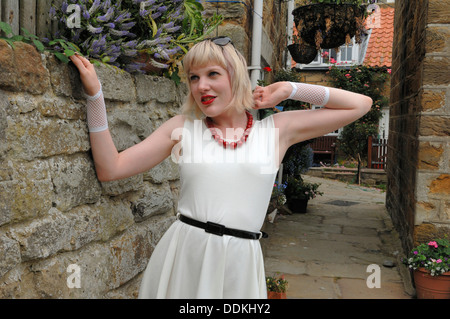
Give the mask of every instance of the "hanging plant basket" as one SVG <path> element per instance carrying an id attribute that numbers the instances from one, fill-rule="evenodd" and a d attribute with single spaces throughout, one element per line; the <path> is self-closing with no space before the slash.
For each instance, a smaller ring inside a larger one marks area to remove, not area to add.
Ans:
<path id="1" fill-rule="evenodd" d="M 353 4 L 309 4 L 311 5 L 301 6 L 293 10 L 294 21 L 300 38 L 309 45 L 314 47 L 318 50 L 336 48 L 347 43 L 348 44 L 353 36 L 356 36 L 356 42 L 360 44 L 360 32 L 363 27 L 363 23 L 366 11 L 365 7 Z"/>
<path id="2" fill-rule="evenodd" d="M 288 46 L 288 49 L 293 59 L 296 63 L 308 64 L 314 60 L 316 56 L 318 51 L 315 47 L 303 42 L 302 44 L 295 43 Z"/>

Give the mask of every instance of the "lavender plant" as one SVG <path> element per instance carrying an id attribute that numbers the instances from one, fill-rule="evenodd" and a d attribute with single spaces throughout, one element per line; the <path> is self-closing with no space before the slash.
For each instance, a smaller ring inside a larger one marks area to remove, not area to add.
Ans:
<path id="1" fill-rule="evenodd" d="M 59 1 L 53 1 L 49 16 L 58 22 L 58 30 L 52 37 L 67 40 L 79 46 L 81 53 L 89 57 L 125 70 L 131 73 L 143 71 L 144 64 L 136 61 L 136 57 L 144 53 L 149 56 L 148 61 L 154 66 L 174 72 L 176 68 L 176 63 L 187 50 L 187 45 L 201 40 L 222 22 L 222 17 L 217 15 L 207 18 L 202 16 L 203 7 L 201 3 L 195 0 L 174 0 L 170 1 L 156 0 L 64 0 L 61 5 Z M 72 13 L 69 9 L 70 4 L 79 6 L 80 20 L 80 27 L 69 27 L 67 22 Z"/>

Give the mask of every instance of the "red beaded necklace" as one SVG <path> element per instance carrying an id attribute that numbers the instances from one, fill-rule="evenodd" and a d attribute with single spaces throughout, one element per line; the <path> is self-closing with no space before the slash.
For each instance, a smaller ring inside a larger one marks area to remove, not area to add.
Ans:
<path id="1" fill-rule="evenodd" d="M 242 136 L 239 140 L 231 142 L 229 142 L 225 140 L 217 134 L 217 131 L 211 118 L 207 117 L 206 120 L 206 124 L 209 129 L 211 132 L 213 139 L 216 141 L 225 148 L 229 148 L 236 149 L 236 148 L 241 146 L 246 142 L 251 130 L 253 123 L 253 115 L 246 111 L 247 119 L 247 125 L 245 130 Z"/>

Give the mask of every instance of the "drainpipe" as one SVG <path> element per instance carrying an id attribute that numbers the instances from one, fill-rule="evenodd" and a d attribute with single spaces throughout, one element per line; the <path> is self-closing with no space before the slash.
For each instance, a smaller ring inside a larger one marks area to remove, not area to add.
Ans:
<path id="1" fill-rule="evenodd" d="M 290 0 L 287 4 L 287 45 L 291 44 L 293 39 L 293 30 L 294 18 L 292 12 L 294 9 L 294 0 Z M 288 49 L 287 51 L 286 66 L 286 70 L 290 70 L 292 66 L 292 59 Z"/>
<path id="2" fill-rule="evenodd" d="M 252 45 L 251 64 L 248 68 L 251 72 L 251 79 L 252 89 L 256 88 L 257 82 L 260 78 L 261 62 L 261 50 L 262 28 L 263 6 L 263 0 L 255 0 L 254 3 L 253 24 L 252 29 Z"/>

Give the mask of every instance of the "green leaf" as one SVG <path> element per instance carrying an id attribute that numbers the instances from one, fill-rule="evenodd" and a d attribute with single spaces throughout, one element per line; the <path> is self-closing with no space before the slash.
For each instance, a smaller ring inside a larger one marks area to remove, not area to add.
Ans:
<path id="1" fill-rule="evenodd" d="M 27 29 L 22 27 L 21 29 L 27 38 L 30 38 L 39 39 L 39 37 L 30 33 Z"/>
<path id="2" fill-rule="evenodd" d="M 69 63 L 69 59 L 63 54 L 59 52 L 54 52 L 54 55 L 61 61 L 65 63 Z"/>
<path id="3" fill-rule="evenodd" d="M 33 39 L 32 41 L 38 50 L 42 52 L 43 50 L 44 52 L 45 48 L 42 42 L 36 39 Z"/>
<path id="4" fill-rule="evenodd" d="M 23 36 L 19 35 L 15 35 L 9 39 L 13 40 L 11 41 L 23 41 L 25 38 Z"/>
<path id="5" fill-rule="evenodd" d="M 10 35 L 11 33 L 12 35 L 12 29 L 10 25 L 4 22 L 0 21 L 0 29 L 5 32 L 6 36 Z"/>
<path id="6" fill-rule="evenodd" d="M 65 49 L 64 52 L 64 54 L 68 57 L 69 57 L 75 54 L 75 53 L 74 51 L 69 49 Z"/>

